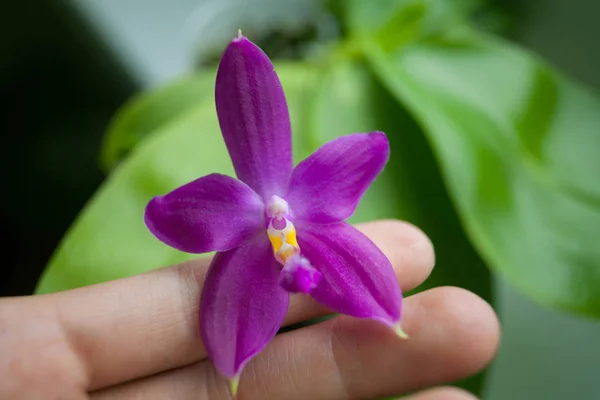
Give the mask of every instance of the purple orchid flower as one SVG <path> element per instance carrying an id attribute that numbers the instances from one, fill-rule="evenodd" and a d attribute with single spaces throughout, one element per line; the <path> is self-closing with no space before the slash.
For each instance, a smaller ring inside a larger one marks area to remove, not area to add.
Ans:
<path id="1" fill-rule="evenodd" d="M 241 370 L 277 333 L 287 312 L 290 292 L 308 293 L 318 302 L 335 312 L 379 321 L 393 328 L 399 336 L 406 337 L 400 326 L 402 293 L 389 260 L 368 238 L 344 221 L 352 215 L 365 191 L 384 167 L 389 157 L 389 146 L 385 133 L 351 134 L 331 141 L 293 168 L 290 121 L 284 93 L 272 63 L 261 49 L 240 34 L 230 43 L 220 62 L 216 79 L 216 106 L 222 133 L 239 180 L 218 173 L 205 176 L 150 201 L 145 212 L 145 224 L 157 238 L 176 249 L 191 253 L 217 252 L 208 271 L 200 302 L 201 335 L 209 356 L 220 373 L 229 379 L 235 395 Z"/>

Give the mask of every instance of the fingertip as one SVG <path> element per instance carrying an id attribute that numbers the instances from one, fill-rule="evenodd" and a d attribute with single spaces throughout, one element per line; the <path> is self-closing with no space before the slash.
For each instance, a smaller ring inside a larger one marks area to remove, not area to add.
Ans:
<path id="1" fill-rule="evenodd" d="M 405 319 L 408 325 L 407 332 L 413 337 L 419 337 L 419 331 L 427 330 L 431 334 L 432 327 L 423 321 L 439 321 L 433 334 L 440 335 L 439 342 L 446 343 L 443 350 L 449 353 L 446 358 L 454 363 L 453 370 L 460 371 L 460 376 L 467 376 L 477 373 L 488 365 L 493 359 L 497 352 L 500 341 L 500 323 L 494 310 L 485 300 L 470 291 L 456 287 L 438 287 L 408 298 L 407 303 L 418 303 L 417 307 L 407 305 Z M 416 325 L 410 322 L 417 319 L 422 321 Z"/>
<path id="2" fill-rule="evenodd" d="M 473 373 L 476 373 L 491 363 L 497 353 L 500 343 L 501 331 L 500 322 L 496 313 L 492 306 L 482 298 L 476 294 L 463 288 L 453 287 L 444 287 L 446 294 L 450 296 L 450 300 L 454 299 L 457 305 L 456 309 L 456 313 L 463 316 L 465 329 L 469 329 L 471 336 L 471 342 L 473 365 Z"/>

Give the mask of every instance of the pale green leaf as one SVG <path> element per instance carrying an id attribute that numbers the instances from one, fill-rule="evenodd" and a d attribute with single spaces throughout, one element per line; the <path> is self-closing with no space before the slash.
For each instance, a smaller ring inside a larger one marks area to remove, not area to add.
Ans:
<path id="1" fill-rule="evenodd" d="M 215 71 L 207 70 L 194 75 L 187 76 L 170 84 L 136 95 L 123 106 L 111 122 L 105 136 L 100 158 L 102 168 L 108 171 L 124 158 L 133 147 L 147 136 L 158 130 L 164 129 L 169 123 L 182 117 L 190 110 L 194 110 L 208 99 L 214 97 L 214 87 Z"/>
<path id="2" fill-rule="evenodd" d="M 385 52 L 375 43 L 365 48 L 369 61 L 386 86 L 415 115 L 434 149 L 448 187 L 472 242 L 492 267 L 524 292 L 543 304 L 600 318 L 600 247 L 596 244 L 600 229 L 600 156 L 600 102 L 595 94 L 561 76 L 521 49 L 502 41 L 473 33 L 467 33 L 414 44 L 394 52 Z"/>

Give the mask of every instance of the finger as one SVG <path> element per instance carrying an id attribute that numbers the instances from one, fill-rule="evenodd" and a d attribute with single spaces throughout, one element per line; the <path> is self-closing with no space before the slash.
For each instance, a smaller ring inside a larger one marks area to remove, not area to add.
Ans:
<path id="1" fill-rule="evenodd" d="M 452 387 L 443 387 L 426 390 L 409 396 L 404 397 L 400 400 L 478 400 L 473 394 L 458 388 Z"/>
<path id="2" fill-rule="evenodd" d="M 499 325 L 493 310 L 485 301 L 463 289 L 445 287 L 432 289 L 406 299 L 404 327 L 410 336 L 409 340 L 401 340 L 386 326 L 372 321 L 340 317 L 315 325 L 277 336 L 273 341 L 243 372 L 239 388 L 241 399 L 353 399 L 376 398 L 404 393 L 459 379 L 475 373 L 485 367 L 495 353 L 499 338 Z M 207 360 L 196 364 L 112 388 L 96 394 L 97 399 L 229 399 L 227 384 L 216 372 Z"/>
<path id="3" fill-rule="evenodd" d="M 200 292 L 209 261 L 202 259 L 178 266 L 159 270 L 125 279 L 38 298 L 43 302 L 51 302 L 55 305 L 67 336 L 73 348 L 86 366 L 90 379 L 90 388 L 96 388 L 147 375 L 188 364 L 205 357 L 205 351 L 199 338 L 197 317 Z M 359 226 L 386 253 L 395 267 L 405 290 L 409 290 L 424 280 L 430 273 L 434 262 L 433 249 L 429 240 L 421 231 L 409 224 L 396 221 L 380 221 Z M 318 305 L 307 296 L 293 296 L 285 325 L 326 314 L 326 310 Z"/>

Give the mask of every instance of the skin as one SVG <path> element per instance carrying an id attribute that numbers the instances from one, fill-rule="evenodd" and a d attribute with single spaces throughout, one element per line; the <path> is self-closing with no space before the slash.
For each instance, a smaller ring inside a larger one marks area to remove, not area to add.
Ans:
<path id="1" fill-rule="evenodd" d="M 199 338 L 197 319 L 199 296 L 210 260 L 206 258 L 119 280 L 49 295 L 1 299 L 0 305 L 0 399 L 28 399 L 230 399 L 227 382 L 216 373 Z M 493 309 L 473 293 L 454 287 L 439 287 L 405 298 L 402 326 L 411 339 L 402 341 L 388 328 L 376 322 L 341 316 L 310 326 L 280 334 L 247 366 L 241 378 L 238 399 L 369 399 L 417 392 L 405 398 L 412 400 L 465 400 L 475 398 L 470 394 L 454 388 L 436 386 L 469 376 L 481 370 L 492 360 L 499 342 L 499 324 Z M 357 226 L 381 248 L 393 264 L 404 291 L 415 288 L 429 276 L 434 264 L 434 251 L 430 241 L 420 230 L 409 224 L 397 221 L 379 221 Z M 326 315 L 327 311 L 307 296 L 295 295 L 292 299 L 285 325 Z"/>

